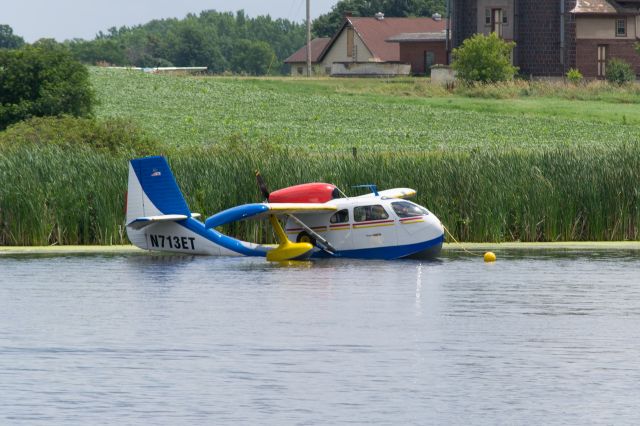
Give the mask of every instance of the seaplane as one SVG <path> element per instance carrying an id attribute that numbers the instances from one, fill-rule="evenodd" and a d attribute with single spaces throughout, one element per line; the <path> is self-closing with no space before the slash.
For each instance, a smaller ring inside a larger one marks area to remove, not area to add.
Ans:
<path id="1" fill-rule="evenodd" d="M 408 188 L 398 188 L 378 191 L 376 185 L 363 185 L 371 191 L 365 195 L 348 197 L 336 186 L 326 183 L 307 183 L 269 192 L 263 178 L 257 172 L 258 184 L 265 201 L 235 206 L 215 214 L 202 221 L 199 214 L 191 212 L 165 157 L 155 156 L 130 160 L 129 164 L 128 189 L 126 200 L 126 232 L 131 243 L 139 248 L 152 251 L 221 256 L 258 256 L 274 262 L 315 258 L 346 258 L 390 260 L 405 258 L 428 259 L 439 255 L 444 239 L 444 228 L 438 218 L 426 208 L 407 200 L 416 195 L 416 191 Z M 235 221 L 268 219 L 279 244 L 263 244 L 243 241 L 222 233 L 217 228 Z"/>

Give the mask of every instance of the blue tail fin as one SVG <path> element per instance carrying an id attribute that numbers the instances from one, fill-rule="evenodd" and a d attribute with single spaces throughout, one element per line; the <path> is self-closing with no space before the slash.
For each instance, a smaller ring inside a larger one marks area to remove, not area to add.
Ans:
<path id="1" fill-rule="evenodd" d="M 165 158 L 160 156 L 155 156 L 131 160 L 129 173 L 127 209 L 127 219 L 134 216 L 145 216 L 178 214 L 190 216 L 191 212 L 180 190 Z"/>

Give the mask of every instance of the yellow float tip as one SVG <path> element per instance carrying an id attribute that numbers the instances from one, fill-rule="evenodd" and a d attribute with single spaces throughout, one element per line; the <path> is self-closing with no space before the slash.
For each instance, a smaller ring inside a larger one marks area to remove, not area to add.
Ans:
<path id="1" fill-rule="evenodd" d="M 486 252 L 484 255 L 484 261 L 488 263 L 491 262 L 495 262 L 497 258 L 495 254 L 492 252 Z"/>

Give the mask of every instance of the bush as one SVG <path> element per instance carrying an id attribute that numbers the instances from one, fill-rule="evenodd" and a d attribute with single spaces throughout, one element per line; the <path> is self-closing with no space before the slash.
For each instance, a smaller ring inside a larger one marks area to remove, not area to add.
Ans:
<path id="1" fill-rule="evenodd" d="M 67 49 L 56 43 L 45 40 L 18 50 L 0 50 L 0 131 L 11 124 L 27 118 L 39 116 L 54 116 L 66 114 L 78 117 L 91 115 L 94 96 L 89 80 L 89 74 L 87 68 L 73 58 Z"/>
<path id="2" fill-rule="evenodd" d="M 487 36 L 481 34 L 477 34 L 470 38 L 465 40 L 459 48 L 453 50 L 453 59 L 452 68 L 458 72 L 457 77 L 466 82 L 472 82 L 493 83 L 503 81 L 512 80 L 518 69 L 511 64 L 511 52 L 515 46 L 515 42 L 507 42 L 503 40 L 494 33 Z"/>
<path id="3" fill-rule="evenodd" d="M 134 155 L 142 155 L 157 154 L 159 150 L 159 145 L 131 121 L 123 119 L 112 119 L 101 121 L 89 118 L 76 118 L 68 116 L 61 117 L 36 117 L 11 125 L 4 132 L 0 132 L 0 152 L 19 147 L 31 145 L 40 146 L 58 146 L 64 148 L 89 148 L 93 151 L 100 151 L 114 154 L 118 153 Z"/>
<path id="4" fill-rule="evenodd" d="M 636 77 L 635 72 L 630 64 L 621 59 L 613 58 L 607 63 L 606 70 L 606 78 L 609 82 L 621 85 L 635 80 Z"/>
<path id="5" fill-rule="evenodd" d="M 566 75 L 568 81 L 571 83 L 576 85 L 581 83 L 583 80 L 583 75 L 578 69 L 572 68 L 570 69 L 569 69 Z"/>

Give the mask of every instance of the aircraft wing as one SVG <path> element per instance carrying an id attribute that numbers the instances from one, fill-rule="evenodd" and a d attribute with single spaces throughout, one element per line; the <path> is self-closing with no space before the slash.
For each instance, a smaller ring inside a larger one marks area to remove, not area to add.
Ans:
<path id="1" fill-rule="evenodd" d="M 337 206 L 323 203 L 256 203 L 237 206 L 218 213 L 208 218 L 205 222 L 205 228 L 213 228 L 240 220 L 261 218 L 270 215 L 281 215 L 299 213 L 315 213 L 337 211 Z"/>
<path id="2" fill-rule="evenodd" d="M 396 198 L 403 199 L 410 198 L 416 195 L 417 191 L 413 189 L 407 188 L 393 188 L 395 189 L 390 189 L 377 192 L 379 196 L 389 198 Z M 360 198 L 372 197 L 376 196 L 372 193 L 364 195 L 357 197 Z"/>
<path id="3" fill-rule="evenodd" d="M 268 203 L 270 213 L 277 215 L 300 213 L 315 213 L 335 211 L 338 208 L 334 205 L 329 205 L 325 203 Z"/>

